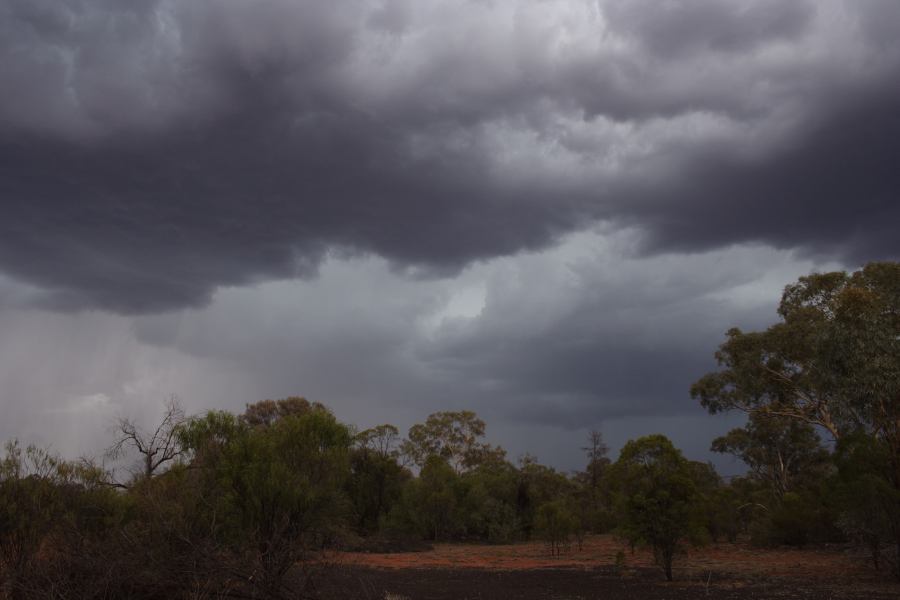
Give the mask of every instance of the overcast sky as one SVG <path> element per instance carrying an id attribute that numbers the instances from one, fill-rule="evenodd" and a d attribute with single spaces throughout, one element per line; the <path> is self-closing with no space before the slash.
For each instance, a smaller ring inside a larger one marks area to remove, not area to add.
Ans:
<path id="1" fill-rule="evenodd" d="M 216 408 L 239 411 L 246 402 L 301 394 L 331 406 L 339 418 L 363 428 L 388 421 L 404 429 L 437 410 L 473 409 L 487 421 L 489 437 L 516 457 L 527 450 L 560 469 L 580 468 L 586 431 L 600 428 L 614 448 L 635 436 L 665 432 L 693 459 L 708 460 L 709 442 L 741 419 L 707 415 L 688 395 L 690 383 L 715 366 L 712 355 L 728 327 L 761 328 L 773 321 L 782 286 L 811 271 L 857 268 L 867 261 L 900 257 L 900 2 L 893 0 L 653 0 L 0 0 L 0 440 L 15 437 L 73 454 L 102 451 L 117 415 L 151 422 L 172 393 L 193 412 Z"/>

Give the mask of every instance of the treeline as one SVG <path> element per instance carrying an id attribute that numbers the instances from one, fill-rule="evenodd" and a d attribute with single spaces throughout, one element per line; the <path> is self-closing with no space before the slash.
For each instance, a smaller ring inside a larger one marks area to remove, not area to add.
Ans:
<path id="1" fill-rule="evenodd" d="M 900 269 L 896 263 L 875 263 L 856 273 L 812 275 L 787 288 L 779 310 L 782 320 L 764 332 L 731 331 L 717 354 L 721 369 L 698 380 L 691 393 L 712 412 L 736 409 L 749 413 L 747 424 L 712 442 L 712 450 L 738 456 L 747 466 L 747 475 L 724 481 L 709 464 L 687 460 L 663 435 L 651 435 L 627 442 L 613 462 L 598 431 L 587 436 L 584 470 L 564 474 L 527 455 L 511 462 L 504 450 L 485 441 L 485 423 L 469 411 L 435 413 L 402 435 L 389 423 L 362 432 L 338 421 L 326 407 L 297 397 L 249 404 L 241 415 L 217 410 L 190 418 L 172 401 L 159 422 L 146 429 L 122 419 L 106 456 L 135 465 L 125 479 L 92 461 L 66 461 L 40 449 L 8 444 L 0 465 L 0 589 L 6 598 L 312 598 L 323 549 L 392 550 L 415 548 L 432 541 L 478 541 L 492 544 L 541 539 L 553 555 L 576 549 L 587 534 L 613 532 L 634 546 L 649 546 L 669 579 L 678 553 L 693 544 L 744 539 L 763 545 L 854 542 L 869 549 L 874 567 L 900 575 Z"/>
<path id="2" fill-rule="evenodd" d="M 64 461 L 42 450 L 9 444 L 0 467 L 0 545 L 4 589 L 10 598 L 216 597 L 233 591 L 236 597 L 287 598 L 310 592 L 317 562 L 294 568 L 327 548 L 380 551 L 414 549 L 434 540 L 503 543 L 537 539 L 546 542 L 548 553 L 559 554 L 577 548 L 588 533 L 614 532 L 635 545 L 650 545 L 669 578 L 675 555 L 687 545 L 746 537 L 763 545 L 845 540 L 862 531 L 862 520 L 883 514 L 867 505 L 880 497 L 846 479 L 847 456 L 828 453 L 811 427 L 780 418 L 756 418 L 713 443 L 714 449 L 740 455 L 751 469 L 746 476 L 723 482 L 711 465 L 687 460 L 663 435 L 651 435 L 627 443 L 613 463 L 598 431 L 587 438 L 585 470 L 563 474 L 527 455 L 512 464 L 502 449 L 484 442 L 485 423 L 469 411 L 435 413 L 401 439 L 397 428 L 387 424 L 358 432 L 338 421 L 326 407 L 298 397 L 250 404 L 242 415 L 217 411 L 186 419 L 176 404 L 170 404 L 160 424 L 146 431 L 124 420 L 110 454 L 130 457 L 136 464 L 126 482 L 92 463 Z M 874 521 L 871 535 L 883 534 Z"/>

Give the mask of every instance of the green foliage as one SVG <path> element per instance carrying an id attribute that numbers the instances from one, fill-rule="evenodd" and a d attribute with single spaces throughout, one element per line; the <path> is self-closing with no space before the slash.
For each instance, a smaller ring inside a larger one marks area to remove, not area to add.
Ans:
<path id="1" fill-rule="evenodd" d="M 346 484 L 346 490 L 352 506 L 354 527 L 360 535 L 373 534 L 383 526 L 385 520 L 402 496 L 404 487 L 413 476 L 410 472 L 397 463 L 396 457 L 366 444 L 353 448 L 350 453 L 350 472 Z"/>
<path id="2" fill-rule="evenodd" d="M 232 442 L 246 433 L 246 425 L 239 417 L 224 411 L 209 411 L 201 418 L 193 418 L 181 426 L 178 431 L 179 442 L 186 450 L 191 465 L 197 468 L 213 467 L 222 459 L 223 454 Z"/>
<path id="3" fill-rule="evenodd" d="M 494 543 L 509 543 L 521 537 L 521 524 L 517 508 L 517 496 L 519 480 L 519 474 L 513 465 L 505 461 L 486 463 L 462 475 L 461 482 L 465 494 L 462 503 L 466 533 L 467 537 Z"/>
<path id="4" fill-rule="evenodd" d="M 300 416 L 312 411 L 329 412 L 325 406 L 317 402 L 310 402 L 304 397 L 292 396 L 287 398 L 276 400 L 269 399 L 246 405 L 245 412 L 240 417 L 243 422 L 253 427 L 273 425 L 279 419 L 290 416 Z"/>
<path id="5" fill-rule="evenodd" d="M 492 543 L 511 543 L 519 539 L 521 535 L 520 521 L 514 506 L 495 497 L 486 494 L 483 498 L 476 495 L 469 497 L 470 505 L 477 509 L 468 513 L 469 517 L 467 521 L 469 534 L 473 537 Z"/>
<path id="6" fill-rule="evenodd" d="M 420 531 L 424 532 L 427 538 L 432 540 L 451 539 L 459 536 L 463 529 L 461 517 L 458 511 L 458 475 L 445 459 L 437 455 L 431 455 L 423 467 L 415 487 L 415 504 L 419 510 L 418 520 Z"/>
<path id="7" fill-rule="evenodd" d="M 574 493 L 575 509 L 580 523 L 579 533 L 588 532 L 601 533 L 608 531 L 614 526 L 613 503 L 608 477 L 611 461 L 607 456 L 609 448 L 603 440 L 601 432 L 593 430 L 588 433 L 588 445 L 582 448 L 586 453 L 587 463 L 585 470 L 574 475 L 574 483 L 579 487 Z"/>
<path id="8" fill-rule="evenodd" d="M 790 545 L 801 546 L 812 541 L 827 541 L 834 537 L 835 529 L 831 523 L 832 517 L 824 501 L 827 495 L 820 487 L 829 475 L 831 465 L 829 453 L 822 446 L 819 438 L 812 426 L 798 420 L 761 413 L 752 413 L 745 427 L 735 429 L 712 442 L 712 450 L 735 455 L 750 467 L 747 479 L 757 484 L 740 505 L 746 509 L 741 516 L 753 542 L 762 545 Z"/>
<path id="9" fill-rule="evenodd" d="M 567 548 L 570 542 L 570 537 L 575 533 L 579 526 L 578 521 L 569 504 L 564 500 L 560 499 L 545 503 L 540 506 L 536 513 L 534 525 L 536 534 L 546 542 L 550 550 L 551 555 L 558 556 Z"/>
<path id="10" fill-rule="evenodd" d="M 348 455 L 351 437 L 348 429 L 324 409 L 283 416 L 266 425 L 253 426 L 229 413 L 213 412 L 178 426 L 178 445 L 187 451 L 187 461 L 153 477 L 139 477 L 124 491 L 117 489 L 101 470 L 87 463 L 67 463 L 42 451 L 10 444 L 0 467 L 0 569 L 3 579 L 0 597 L 27 598 L 59 597 L 136 598 L 217 597 L 233 594 L 243 597 L 286 598 L 305 594 L 308 567 L 301 560 L 326 545 L 345 525 L 348 508 L 344 490 L 349 468 Z"/>
<path id="11" fill-rule="evenodd" d="M 527 455 L 520 462 L 520 479 L 517 494 L 517 505 L 525 537 L 530 537 L 535 530 L 536 512 L 540 506 L 557 500 L 570 497 L 576 489 L 576 484 L 568 479 L 565 475 L 556 471 L 552 468 L 538 463 L 534 457 Z"/>
<path id="12" fill-rule="evenodd" d="M 78 591 L 103 581 L 104 574 L 93 559 L 98 548 L 104 548 L 124 516 L 126 506 L 108 484 L 106 473 L 87 462 L 66 462 L 44 450 L 33 446 L 22 449 L 16 441 L 6 444 L 5 454 L 0 462 L 0 596 L 7 595 L 12 598 L 44 597 L 46 585 L 78 597 Z M 77 557 L 81 564 L 74 564 L 67 558 Z"/>
<path id="13" fill-rule="evenodd" d="M 876 570 L 885 564 L 900 579 L 900 549 L 896 540 L 900 539 L 900 491 L 892 479 L 896 468 L 891 462 L 892 453 L 884 441 L 860 434 L 843 438 L 836 451 L 837 474 L 832 483 L 840 514 L 838 525 L 847 535 L 864 546 L 870 551 Z"/>
<path id="14" fill-rule="evenodd" d="M 796 420 L 759 413 L 753 413 L 745 427 L 731 430 L 727 435 L 717 438 L 713 441 L 711 449 L 716 452 L 733 454 L 747 464 L 753 477 L 765 483 L 776 497 L 780 499 L 787 493 L 803 487 L 807 483 L 820 479 L 825 475 L 829 462 L 828 452 L 822 447 L 819 437 L 809 424 Z"/>
<path id="15" fill-rule="evenodd" d="M 811 531 L 815 525 L 813 510 L 806 498 L 795 492 L 787 492 L 771 510 L 768 519 L 760 522 L 762 530 L 755 534 L 756 541 L 769 545 L 783 545 L 802 546 L 809 542 Z"/>
<path id="16" fill-rule="evenodd" d="M 431 414 L 424 424 L 417 424 L 410 428 L 407 440 L 402 443 L 401 450 L 413 464 L 423 468 L 431 456 L 443 458 L 458 474 L 486 462 L 503 461 L 506 452 L 501 449 L 479 441 L 485 434 L 485 423 L 472 411 L 459 411 L 457 412 L 442 412 Z"/>
<path id="17" fill-rule="evenodd" d="M 390 424 L 382 424 L 358 433 L 354 438 L 354 446 L 358 449 L 373 453 L 379 456 L 386 457 L 397 458 L 399 454 L 398 446 L 399 440 L 399 432 L 397 428 Z"/>
<path id="18" fill-rule="evenodd" d="M 896 400 L 900 395 L 900 262 L 871 263 L 851 275 L 841 272 L 810 275 L 785 288 L 779 309 L 782 320 L 763 332 L 747 333 L 732 328 L 716 354 L 721 370 L 706 375 L 692 386 L 691 393 L 711 412 L 734 409 L 782 416 L 823 427 L 837 439 L 860 428 L 877 437 L 899 439 L 898 420 L 900 408 Z"/>
<path id="19" fill-rule="evenodd" d="M 284 579 L 289 570 L 312 549 L 322 547 L 340 528 L 347 510 L 343 488 L 349 469 L 348 456 L 351 438 L 348 428 L 340 423 L 326 410 L 312 410 L 281 417 L 264 425 L 253 426 L 219 413 L 210 413 L 204 418 L 193 421 L 185 429 L 184 438 L 198 460 L 203 494 L 209 506 L 203 515 L 218 543 L 246 561 L 243 578 L 259 590 L 275 598 L 286 593 Z"/>
<path id="20" fill-rule="evenodd" d="M 52 534 L 65 509 L 60 492 L 60 479 L 59 460 L 41 449 L 31 446 L 23 450 L 16 441 L 6 444 L 5 455 L 0 463 L 0 573 L 5 575 L 7 587 L 15 589 L 23 583 L 41 546 Z"/>
<path id="21" fill-rule="evenodd" d="M 723 538 L 729 542 L 736 542 L 739 536 L 746 527 L 743 517 L 741 508 L 745 503 L 741 501 L 740 496 L 734 485 L 723 485 L 707 493 L 704 504 L 705 524 L 710 536 L 713 541 L 718 541 Z"/>
<path id="22" fill-rule="evenodd" d="M 837 519 L 849 535 L 866 543 L 876 555 L 887 534 L 893 547 L 900 549 L 900 528 L 892 525 L 891 516 L 900 512 L 900 262 L 871 263 L 851 274 L 840 272 L 809 275 L 786 287 L 778 311 L 782 320 L 762 332 L 746 333 L 733 328 L 715 355 L 722 369 L 704 376 L 690 390 L 711 413 L 738 408 L 758 417 L 782 417 L 791 423 L 752 421 L 746 431 L 737 431 L 716 442 L 720 450 L 736 453 L 749 463 L 758 477 L 769 479 L 776 498 L 771 502 L 767 524 L 776 539 L 800 544 L 812 533 L 814 538 L 827 534 L 835 507 L 824 504 L 821 484 L 828 475 L 809 424 L 826 429 L 843 450 L 837 508 L 843 512 Z M 873 493 L 886 500 L 863 514 L 857 507 L 871 505 Z M 881 454 L 880 467 L 872 467 L 877 461 L 858 458 L 867 452 L 872 456 Z M 871 533 L 878 527 L 883 535 Z M 798 485 L 797 477 L 807 478 Z"/>
<path id="23" fill-rule="evenodd" d="M 749 423 L 713 441 L 713 450 L 735 454 L 751 471 L 725 485 L 710 464 L 687 461 L 665 436 L 653 435 L 628 442 L 613 465 L 598 431 L 588 437 L 586 469 L 569 477 L 527 455 L 514 467 L 501 449 L 483 442 L 485 424 L 471 411 L 436 413 L 414 428 L 401 446 L 397 428 L 386 423 L 354 434 L 325 407 L 298 397 L 250 404 L 242 416 L 216 410 L 188 420 L 172 405 L 157 434 L 146 433 L 124 420 L 125 445 L 152 459 L 126 487 L 115 483 L 107 472 L 88 462 L 69 463 L 38 449 L 9 444 L 0 465 L 0 597 L 41 598 L 52 588 L 59 597 L 146 598 L 239 596 L 277 599 L 307 594 L 310 569 L 321 548 L 342 544 L 406 546 L 409 542 L 472 540 L 500 543 L 532 538 L 544 540 L 556 556 L 590 533 L 616 528 L 630 543 L 650 546 L 669 580 L 674 559 L 688 544 L 748 534 L 759 544 L 801 544 L 835 539 L 837 523 L 843 534 L 868 546 L 877 566 L 887 565 L 900 576 L 896 551 L 900 537 L 900 474 L 891 426 L 882 416 L 854 412 L 877 399 L 873 388 L 858 394 L 845 412 L 828 411 L 840 439 L 833 461 L 808 422 L 824 421 L 825 412 L 808 413 L 796 389 L 823 393 L 826 376 L 801 371 L 821 367 L 788 363 L 765 344 L 793 344 L 784 330 L 775 335 L 734 333 L 726 344 L 726 370 L 702 380 L 697 388 L 712 411 L 736 406 L 750 411 Z M 811 312 L 802 323 L 848 323 L 846 314 L 868 313 L 870 290 L 847 292 L 855 276 L 804 280 L 803 287 L 786 291 L 784 314 Z M 848 361 L 838 350 L 810 333 L 802 344 L 822 343 L 807 356 Z M 791 370 L 795 379 L 760 381 L 776 367 Z M 417 476 L 399 462 L 405 455 L 420 467 Z M 171 457 L 157 465 L 153 447 Z M 851 398 L 850 388 L 839 387 L 841 398 Z"/>
<path id="24" fill-rule="evenodd" d="M 664 435 L 652 435 L 629 441 L 622 450 L 612 469 L 612 478 L 618 496 L 617 503 L 621 524 L 618 532 L 631 543 L 650 545 L 668 580 L 672 580 L 672 561 L 688 540 L 696 542 L 702 539 L 703 530 L 698 508 L 700 498 L 691 465 Z"/>
<path id="25" fill-rule="evenodd" d="M 415 534 L 421 538 L 434 541 L 455 539 L 461 536 L 465 530 L 458 510 L 460 490 L 459 477 L 446 461 L 438 456 L 431 456 L 422 469 L 418 477 L 410 481 L 405 487 L 399 502 L 394 508 L 389 518 L 389 528 L 396 533 Z"/>
<path id="26" fill-rule="evenodd" d="M 409 438 L 401 444 L 399 453 L 421 468 L 419 476 L 406 485 L 400 500 L 391 511 L 387 526 L 394 532 L 418 534 L 430 540 L 476 539 L 494 542 L 512 541 L 521 537 L 522 514 L 519 499 L 520 477 L 518 471 L 505 460 L 505 451 L 479 440 L 484 436 L 485 425 L 472 411 L 434 413 L 424 423 L 415 425 L 409 430 Z M 382 446 L 384 438 L 393 439 L 392 431 L 376 429 L 360 433 L 361 444 L 372 448 Z"/>

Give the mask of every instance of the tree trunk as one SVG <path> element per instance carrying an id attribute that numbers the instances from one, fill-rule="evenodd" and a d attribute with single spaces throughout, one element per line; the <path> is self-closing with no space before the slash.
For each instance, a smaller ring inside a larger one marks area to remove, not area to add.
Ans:
<path id="1" fill-rule="evenodd" d="M 672 565 L 675 551 L 674 548 L 662 548 L 658 554 L 658 555 L 661 560 L 667 581 L 673 581 Z"/>
<path id="2" fill-rule="evenodd" d="M 894 561 L 893 568 L 894 574 L 897 579 L 900 580 L 900 539 L 898 539 L 896 548 L 897 554 Z"/>

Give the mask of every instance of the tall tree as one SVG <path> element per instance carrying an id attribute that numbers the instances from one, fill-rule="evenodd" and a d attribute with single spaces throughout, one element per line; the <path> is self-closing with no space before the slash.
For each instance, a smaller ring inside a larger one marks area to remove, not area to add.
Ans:
<path id="1" fill-rule="evenodd" d="M 602 434 L 599 430 L 591 430 L 588 435 L 588 444 L 581 449 L 586 453 L 588 461 L 587 469 L 586 470 L 589 477 L 590 487 L 595 490 L 598 488 L 604 470 L 611 463 L 607 456 L 609 449 L 608 445 L 604 442 Z"/>
<path id="2" fill-rule="evenodd" d="M 578 487 L 575 496 L 574 508 L 581 524 L 581 530 L 599 533 L 608 530 L 612 522 L 612 499 L 609 486 L 604 484 L 611 462 L 607 455 L 609 450 L 608 445 L 604 442 L 602 434 L 599 430 L 591 430 L 587 437 L 587 444 L 582 447 L 587 459 L 587 464 L 584 471 L 575 473 L 573 478 Z"/>
<path id="3" fill-rule="evenodd" d="M 869 263 L 862 270 L 849 274 L 842 272 L 809 275 L 786 287 L 778 310 L 781 320 L 764 331 L 746 333 L 735 327 L 728 331 L 726 340 L 715 354 L 722 368 L 701 378 L 691 387 L 691 393 L 712 413 L 734 409 L 786 417 L 822 427 L 836 439 L 848 433 L 861 430 L 887 441 L 895 457 L 896 477 L 900 483 L 900 262 Z"/>
<path id="4" fill-rule="evenodd" d="M 457 412 L 440 412 L 429 415 L 425 423 L 413 425 L 409 430 L 408 437 L 401 445 L 401 451 L 415 466 L 424 467 L 430 456 L 438 456 L 447 461 L 457 474 L 487 461 L 502 460 L 505 456 L 503 449 L 480 441 L 485 435 L 485 424 L 473 411 L 459 411 Z"/>
<path id="5" fill-rule="evenodd" d="M 354 439 L 354 444 L 357 449 L 368 451 L 384 458 L 395 457 L 400 453 L 398 449 L 400 441 L 398 428 L 393 425 L 389 424 L 383 424 L 362 431 L 357 434 Z"/>
<path id="6" fill-rule="evenodd" d="M 778 311 L 781 321 L 761 332 L 746 333 L 732 328 L 715 355 L 722 369 L 704 376 L 691 387 L 691 392 L 711 413 L 736 409 L 753 414 L 783 417 L 826 429 L 837 442 L 839 450 L 844 439 L 853 438 L 855 447 L 875 448 L 880 459 L 873 462 L 867 476 L 880 478 L 884 488 L 892 490 L 885 512 L 892 520 L 900 513 L 900 262 L 874 262 L 851 274 L 836 272 L 806 276 L 785 288 Z M 900 526 L 893 533 L 893 543 L 900 554 Z M 863 461 L 846 461 L 846 465 L 860 465 Z"/>
<path id="7" fill-rule="evenodd" d="M 811 426 L 801 421 L 758 413 L 751 415 L 745 427 L 732 429 L 729 433 L 713 440 L 711 448 L 714 452 L 732 454 L 744 462 L 755 479 L 765 483 L 778 500 L 794 489 L 798 481 L 822 475 L 828 460 L 828 452 L 823 448 L 819 437 Z"/>
<path id="8" fill-rule="evenodd" d="M 397 428 L 389 423 L 359 432 L 354 438 L 350 456 L 350 474 L 346 484 L 346 488 L 352 507 L 356 529 L 362 534 L 372 533 L 380 527 L 392 508 L 401 498 L 404 486 L 411 477 L 411 473 L 397 462 L 398 452 L 396 448 L 399 437 Z"/>

